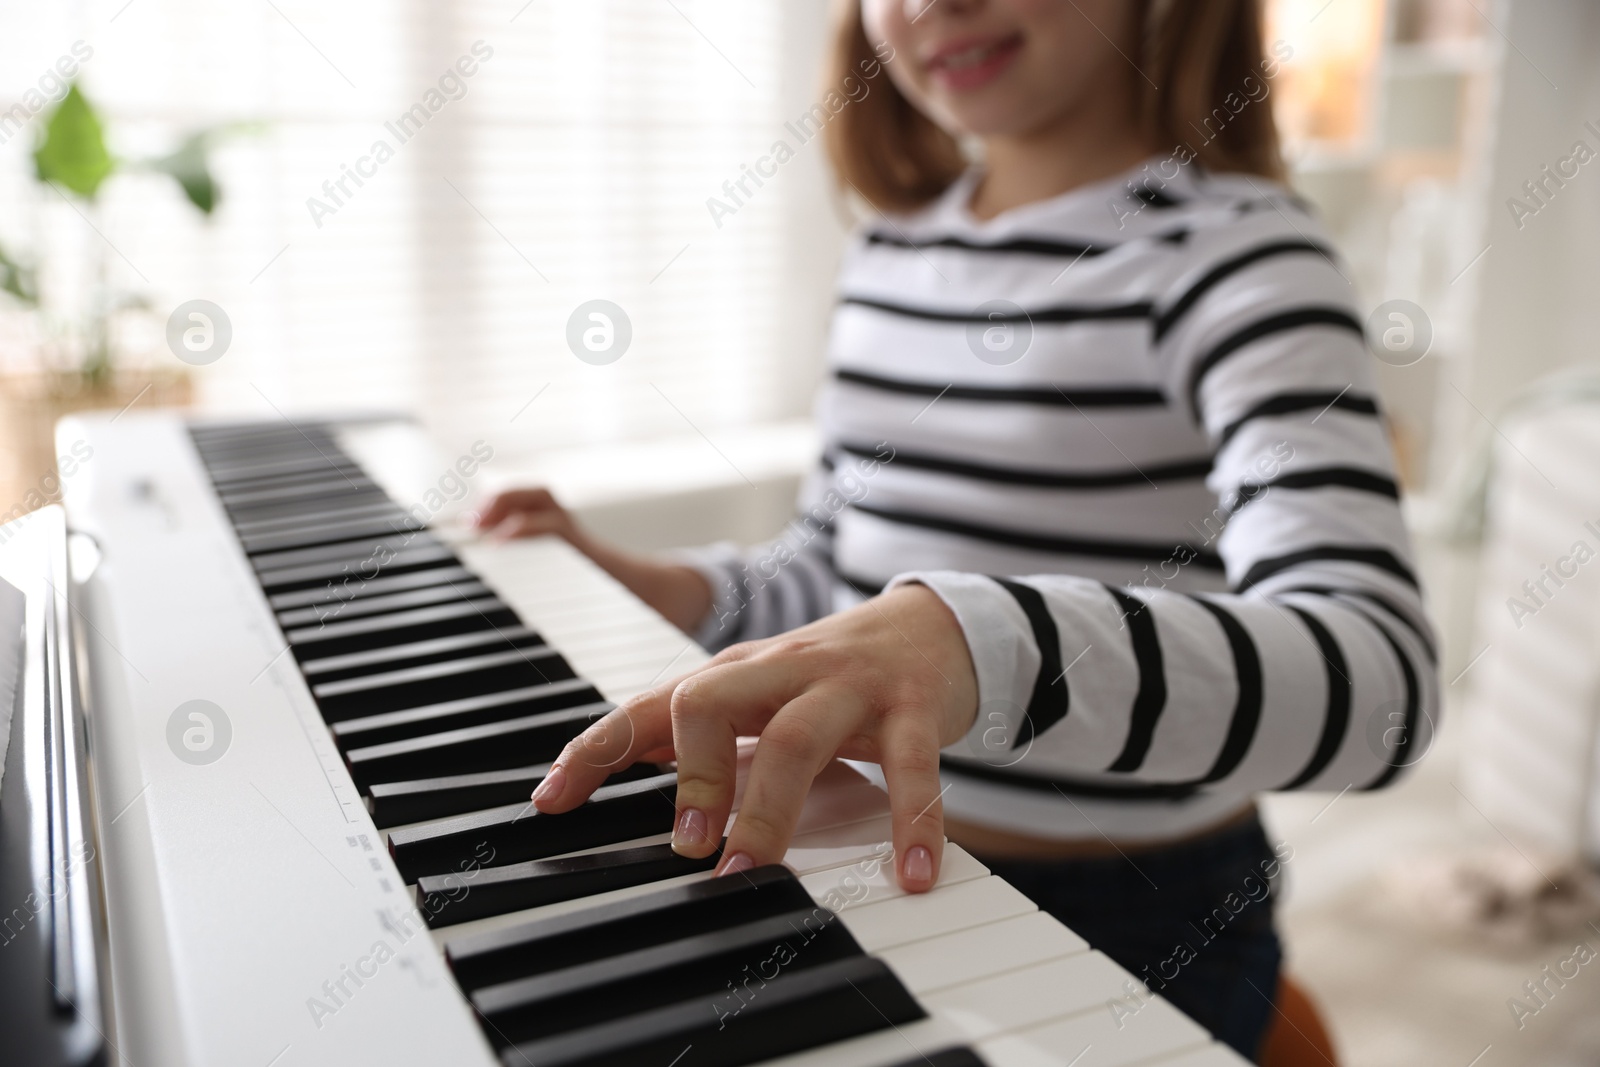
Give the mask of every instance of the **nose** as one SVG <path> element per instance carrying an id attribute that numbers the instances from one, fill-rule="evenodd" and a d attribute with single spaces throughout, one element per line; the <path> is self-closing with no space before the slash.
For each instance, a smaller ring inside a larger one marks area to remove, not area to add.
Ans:
<path id="1" fill-rule="evenodd" d="M 939 8 L 942 14 L 970 14 L 987 4 L 987 0 L 901 0 L 901 10 L 908 22 L 915 22 L 934 8 Z"/>
<path id="2" fill-rule="evenodd" d="M 968 13 L 983 6 L 986 0 L 902 0 L 903 16 L 907 22 L 916 22 L 936 6 L 940 8 L 942 14 Z"/>

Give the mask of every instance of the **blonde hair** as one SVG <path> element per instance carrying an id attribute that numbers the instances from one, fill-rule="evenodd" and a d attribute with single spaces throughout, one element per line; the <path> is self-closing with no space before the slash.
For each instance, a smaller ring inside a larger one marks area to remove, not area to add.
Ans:
<path id="1" fill-rule="evenodd" d="M 1155 145 L 1171 145 L 1180 162 L 1194 161 L 1208 169 L 1282 179 L 1284 169 L 1270 107 L 1261 106 L 1282 56 L 1264 55 L 1257 0 L 1147 0 L 1138 14 L 1143 49 L 1137 78 L 1139 119 Z M 887 78 L 886 84 L 841 110 L 825 127 L 825 144 L 837 176 L 880 210 L 908 211 L 926 204 L 947 189 L 968 165 L 956 138 L 914 107 Z M 877 66 L 879 59 L 863 28 L 858 0 L 839 2 L 829 73 L 831 85 Z M 1261 87 L 1260 98 L 1249 88 L 1252 82 Z"/>

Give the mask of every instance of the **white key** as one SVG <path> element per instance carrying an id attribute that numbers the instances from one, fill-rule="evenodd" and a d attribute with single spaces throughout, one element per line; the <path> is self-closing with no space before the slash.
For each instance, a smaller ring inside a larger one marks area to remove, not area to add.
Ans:
<path id="1" fill-rule="evenodd" d="M 662 672 L 663 682 L 671 676 L 666 671 L 674 655 L 683 645 L 665 649 L 646 647 L 642 642 L 624 643 L 596 643 L 584 645 L 570 644 L 556 644 L 576 667 L 580 657 L 585 665 L 579 671 L 585 678 L 604 673 L 647 667 Z"/>
<path id="2" fill-rule="evenodd" d="M 662 642 L 640 640 L 630 643 L 607 643 L 597 642 L 581 646 L 567 645 L 558 647 L 574 666 L 580 658 L 584 661 L 583 676 L 591 679 L 597 675 L 632 675 L 648 669 L 647 678 L 656 678 L 658 682 L 668 681 L 687 670 L 688 665 L 676 669 L 671 662 L 683 646 L 664 647 Z"/>
<path id="3" fill-rule="evenodd" d="M 820 871 L 863 864 L 863 873 L 892 861 L 891 826 L 889 818 L 881 815 L 862 821 L 796 836 L 785 855 L 784 862 L 798 877 Z"/>
<path id="4" fill-rule="evenodd" d="M 595 592 L 594 587 L 575 588 L 570 598 L 540 602 L 541 613 L 548 619 L 558 621 L 564 631 L 578 638 L 605 633 L 620 622 L 623 626 L 659 632 L 662 626 L 661 620 L 653 615 L 622 610 L 616 598 L 597 599 L 583 594 Z"/>
<path id="5" fill-rule="evenodd" d="M 1019 891 L 1001 879 L 991 875 L 916 895 L 911 895 L 847 910 L 841 917 L 866 952 L 875 954 L 895 946 L 992 922 L 1037 910 L 1036 905 Z"/>
<path id="6" fill-rule="evenodd" d="M 919 997 L 927 1007 L 961 1028 L 972 1042 L 1084 1012 L 1099 1011 L 1112 1015 L 1112 1005 L 1136 1005 L 1149 997 L 1143 986 L 1133 985 L 1138 999 L 1125 1002 L 1119 998 L 1129 996 L 1122 983 L 1134 980 L 1112 960 L 1097 951 L 1080 953 L 1003 973 Z"/>
<path id="7" fill-rule="evenodd" d="M 834 760 L 817 776 L 808 795 L 796 830 L 797 834 L 824 827 L 845 825 L 888 814 L 888 800 L 885 792 L 847 764 Z"/>
<path id="8" fill-rule="evenodd" d="M 628 611 L 619 611 L 617 601 L 613 598 L 601 601 L 592 600 L 582 604 L 575 602 L 571 608 L 559 613 L 550 610 L 547 617 L 559 617 L 562 630 L 577 640 L 603 639 L 607 635 L 615 635 L 620 638 L 635 634 L 658 636 L 665 631 L 677 632 L 656 616 Z"/>
<path id="9" fill-rule="evenodd" d="M 434 942 L 442 948 L 449 941 L 461 937 L 518 925 L 524 922 L 565 914 L 602 904 L 631 898 L 671 887 L 707 880 L 714 876 L 709 872 L 697 872 L 641 885 L 625 887 L 579 898 L 483 918 L 430 931 Z"/>
<path id="10" fill-rule="evenodd" d="M 878 954 L 919 997 L 947 987 L 995 975 L 1014 968 L 1087 952 L 1086 941 L 1047 914 L 1034 910 L 1015 917 L 892 948 Z"/>
<path id="11" fill-rule="evenodd" d="M 817 790 L 807 798 L 797 827 L 810 832 L 796 837 L 784 860 L 793 870 L 797 864 L 811 871 L 854 864 L 866 864 L 883 849 L 888 820 L 882 815 L 868 821 L 868 828 L 835 825 L 836 821 L 858 818 L 857 812 L 884 798 L 882 792 L 845 764 L 833 763 L 817 777 Z M 678 877 L 480 919 L 434 931 L 434 940 L 441 945 L 453 938 L 583 909 L 595 904 L 626 899 L 669 887 L 710 879 L 711 872 L 698 872 Z M 671 842 L 670 831 L 636 839 L 563 854 L 563 856 L 597 853 Z M 749 762 L 749 746 L 741 743 L 740 786 Z"/>
<path id="12" fill-rule="evenodd" d="M 836 912 L 907 895 L 898 883 L 894 866 L 890 863 L 878 863 L 870 870 L 856 870 L 854 866 L 822 871 L 802 877 L 801 882 L 816 900 L 826 903 Z M 937 888 L 975 879 L 989 874 L 988 868 L 957 845 L 946 843 Z"/>
<path id="13" fill-rule="evenodd" d="M 1183 1053 L 1173 1057 L 1151 1061 L 1149 1067 L 1249 1067 L 1249 1062 L 1228 1046 L 1215 1042 L 1203 1048 Z"/>
<path id="14" fill-rule="evenodd" d="M 1135 1015 L 1117 1020 L 1108 1010 L 1096 1010 L 980 1042 L 975 1048 L 991 1067 L 1110 1067 L 1138 1063 L 1205 1045 L 1211 1040 L 1202 1028 L 1164 1001 L 1150 1000 Z"/>
<path id="15" fill-rule="evenodd" d="M 880 1031 L 776 1059 L 761 1061 L 760 1067 L 889 1067 L 909 1062 L 918 1063 L 935 1052 L 966 1044 L 959 1031 L 941 1019 L 931 1018 Z"/>

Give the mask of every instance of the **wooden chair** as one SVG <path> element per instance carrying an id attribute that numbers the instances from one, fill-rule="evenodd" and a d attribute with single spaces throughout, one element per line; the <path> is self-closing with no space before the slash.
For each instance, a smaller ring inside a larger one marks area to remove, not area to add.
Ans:
<path id="1" fill-rule="evenodd" d="M 1260 1067 L 1338 1067 L 1337 1057 L 1328 1031 L 1316 1006 L 1304 989 L 1285 974 L 1281 973 L 1275 999 L 1275 1011 L 1257 1058 Z"/>

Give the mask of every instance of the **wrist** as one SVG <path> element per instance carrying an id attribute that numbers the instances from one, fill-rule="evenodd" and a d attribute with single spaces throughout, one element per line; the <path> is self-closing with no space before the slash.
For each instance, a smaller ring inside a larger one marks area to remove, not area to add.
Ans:
<path id="1" fill-rule="evenodd" d="M 938 592 L 931 587 L 914 579 L 893 586 L 878 598 L 892 606 L 888 617 L 901 616 L 905 621 L 897 624 L 901 637 L 910 642 L 924 660 L 935 667 L 944 692 L 941 702 L 940 744 L 948 746 L 967 734 L 977 716 L 979 686 L 974 658 L 959 616 Z"/>
<path id="2" fill-rule="evenodd" d="M 608 547 L 591 556 L 599 565 L 672 624 L 690 634 L 697 630 L 712 606 L 712 593 L 709 583 L 694 568 L 647 556 L 632 554 Z"/>

